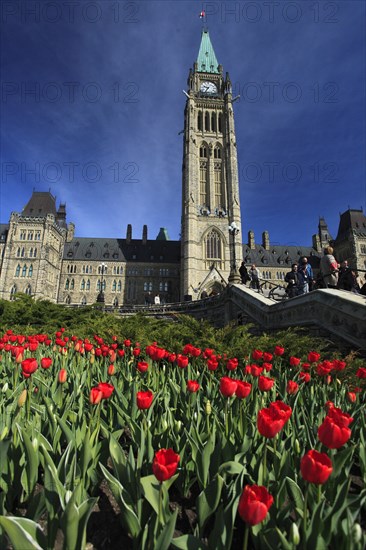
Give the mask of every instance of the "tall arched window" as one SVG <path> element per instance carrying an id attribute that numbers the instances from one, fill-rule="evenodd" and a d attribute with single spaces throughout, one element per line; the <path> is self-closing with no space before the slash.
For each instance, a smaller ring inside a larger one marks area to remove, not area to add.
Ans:
<path id="1" fill-rule="evenodd" d="M 83 278 L 81 282 L 80 290 L 85 290 L 85 281 Z"/>
<path id="2" fill-rule="evenodd" d="M 206 264 L 208 268 L 213 262 L 217 267 L 222 268 L 223 252 L 221 238 L 218 232 L 213 228 L 206 236 L 204 241 Z"/>
<path id="3" fill-rule="evenodd" d="M 116 296 L 113 301 L 113 305 L 114 307 L 118 307 L 118 300 Z"/>
<path id="4" fill-rule="evenodd" d="M 20 272 L 21 266 L 18 264 L 16 268 L 15 275 L 15 277 L 19 277 L 20 276 Z"/>
<path id="5" fill-rule="evenodd" d="M 201 131 L 203 130 L 202 117 L 202 111 L 200 111 L 198 112 L 197 121 L 197 126 L 199 131 Z"/>
<path id="6" fill-rule="evenodd" d="M 112 292 L 116 292 L 117 287 L 117 283 L 116 280 L 114 280 L 112 286 Z"/>
<path id="7" fill-rule="evenodd" d="M 31 264 L 28 271 L 28 277 L 32 277 L 33 273 L 33 267 Z"/>
<path id="8" fill-rule="evenodd" d="M 17 289 L 16 285 L 13 285 L 10 291 L 10 299 L 12 302 L 15 298 L 15 295 L 17 291 Z"/>
<path id="9" fill-rule="evenodd" d="M 22 271 L 22 275 L 20 276 L 25 277 L 26 277 L 27 272 L 27 268 L 26 265 L 24 265 Z"/>
<path id="10" fill-rule="evenodd" d="M 88 279 L 86 283 L 86 290 L 89 291 L 90 289 L 90 280 Z"/>
<path id="11" fill-rule="evenodd" d="M 81 305 L 85 306 L 86 304 L 87 306 L 87 300 L 85 296 L 84 295 L 81 301 Z"/>
<path id="12" fill-rule="evenodd" d="M 32 286 L 28 285 L 25 290 L 25 294 L 30 295 L 31 295 L 31 287 Z"/>
<path id="13" fill-rule="evenodd" d="M 74 285 L 75 283 L 73 278 L 70 283 L 70 290 L 74 290 Z"/>
<path id="14" fill-rule="evenodd" d="M 213 205 L 217 208 L 220 207 L 224 207 L 223 176 L 223 168 L 222 163 L 219 159 L 214 162 L 214 191 L 215 195 L 214 200 L 215 204 Z M 217 152 L 221 154 L 220 150 Z"/>
<path id="15" fill-rule="evenodd" d="M 118 281 L 117 291 L 120 292 L 121 292 L 121 281 Z"/>
<path id="16" fill-rule="evenodd" d="M 69 290 L 69 286 L 70 284 L 69 279 L 66 279 L 65 284 L 65 290 Z"/>
<path id="17" fill-rule="evenodd" d="M 210 114 L 207 110 L 205 113 L 205 131 L 211 132 L 210 131 Z"/>
<path id="18" fill-rule="evenodd" d="M 223 131 L 223 118 L 222 113 L 219 113 L 218 120 L 218 130 L 221 134 Z"/>
<path id="19" fill-rule="evenodd" d="M 217 119 L 216 112 L 213 112 L 211 115 L 211 128 L 213 132 L 216 132 L 217 130 Z"/>
<path id="20" fill-rule="evenodd" d="M 70 304 L 71 302 L 71 297 L 68 295 L 65 300 L 65 302 L 66 304 Z"/>

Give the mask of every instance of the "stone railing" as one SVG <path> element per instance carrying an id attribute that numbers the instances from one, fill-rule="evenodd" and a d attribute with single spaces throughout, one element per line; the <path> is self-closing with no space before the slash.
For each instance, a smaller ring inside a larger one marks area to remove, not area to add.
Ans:
<path id="1" fill-rule="evenodd" d="M 226 292 L 226 317 L 239 320 L 243 317 L 252 320 L 263 328 L 269 330 L 300 326 L 316 326 L 350 343 L 360 349 L 366 350 L 366 297 L 346 291 L 327 289 L 320 289 L 292 299 L 276 302 L 257 293 L 241 285 L 231 285 Z"/>

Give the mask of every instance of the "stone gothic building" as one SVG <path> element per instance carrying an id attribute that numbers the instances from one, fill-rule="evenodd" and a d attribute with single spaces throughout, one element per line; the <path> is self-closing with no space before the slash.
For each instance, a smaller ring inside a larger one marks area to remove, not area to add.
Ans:
<path id="1" fill-rule="evenodd" d="M 127 227 L 126 237 L 113 239 L 76 237 L 74 224 L 66 222 L 66 207 L 61 203 L 57 209 L 55 197 L 49 192 L 34 191 L 21 213 L 12 213 L 8 224 L 0 224 L 0 298 L 11 299 L 19 292 L 61 303 L 75 305 L 90 305 L 102 297 L 108 306 L 152 303 L 157 294 L 163 303 L 200 298 L 202 291 L 219 292 L 228 282 L 237 280 L 237 268 L 242 260 L 247 265 L 255 263 L 264 279 L 274 282 L 282 281 L 294 262 L 304 255 L 316 271 L 324 247 L 330 242 L 334 243 L 337 259 L 341 261 L 347 259 L 351 266 L 360 270 L 366 270 L 366 217 L 361 210 L 349 210 L 341 215 L 337 237 L 333 241 L 324 218 L 320 219 L 317 234 L 313 236 L 312 246 L 287 246 L 271 245 L 268 231 L 263 231 L 261 243 L 256 243 L 254 233 L 249 230 L 247 243 L 241 244 L 241 218 L 235 129 L 231 80 L 218 62 L 207 30 L 203 30 L 198 57 L 189 73 L 184 116 L 183 149 L 181 241 L 170 241 L 166 229 L 162 228 L 155 239 L 148 239 L 147 226 L 143 226 L 141 239 L 132 238 L 132 226 Z"/>

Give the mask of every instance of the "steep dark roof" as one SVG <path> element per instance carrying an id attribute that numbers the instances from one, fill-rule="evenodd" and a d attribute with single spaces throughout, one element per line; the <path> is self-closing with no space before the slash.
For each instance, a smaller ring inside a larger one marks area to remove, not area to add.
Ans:
<path id="1" fill-rule="evenodd" d="M 87 238 L 79 238 L 75 237 L 71 242 L 65 244 L 63 258 L 71 262 L 74 261 L 134 262 L 141 262 L 148 263 L 152 262 L 169 263 L 179 263 L 180 259 L 180 241 L 164 241 L 150 240 L 144 245 L 141 240 L 133 239 L 128 243 L 123 239 Z"/>
<path id="2" fill-rule="evenodd" d="M 29 217 L 44 217 L 48 214 L 53 214 L 56 218 L 56 198 L 49 192 L 43 192 L 33 191 L 31 198 L 23 209 L 22 216 Z"/>
<path id="3" fill-rule="evenodd" d="M 302 256 L 306 256 L 311 266 L 317 268 L 319 265 L 320 254 L 313 248 L 308 246 L 297 246 L 275 245 L 271 245 L 269 250 L 265 250 L 263 246 L 256 244 L 255 249 L 251 249 L 247 244 L 243 244 L 243 257 L 245 265 L 253 263 L 258 267 L 264 269 L 267 267 L 272 268 L 289 269 L 290 271 L 292 263 L 297 263 Z"/>
<path id="4" fill-rule="evenodd" d="M 349 209 L 341 215 L 340 219 L 336 241 L 340 241 L 346 238 L 349 231 L 354 231 L 357 235 L 362 236 L 366 236 L 366 217 L 362 210 Z"/>

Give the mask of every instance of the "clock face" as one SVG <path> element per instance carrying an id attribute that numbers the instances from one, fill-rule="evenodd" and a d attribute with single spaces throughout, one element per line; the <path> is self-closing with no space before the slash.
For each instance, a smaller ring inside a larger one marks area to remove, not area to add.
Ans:
<path id="1" fill-rule="evenodd" d="M 200 91 L 204 93 L 211 94 L 215 94 L 217 93 L 217 89 L 216 85 L 212 82 L 208 81 L 203 81 L 200 87 Z"/>

